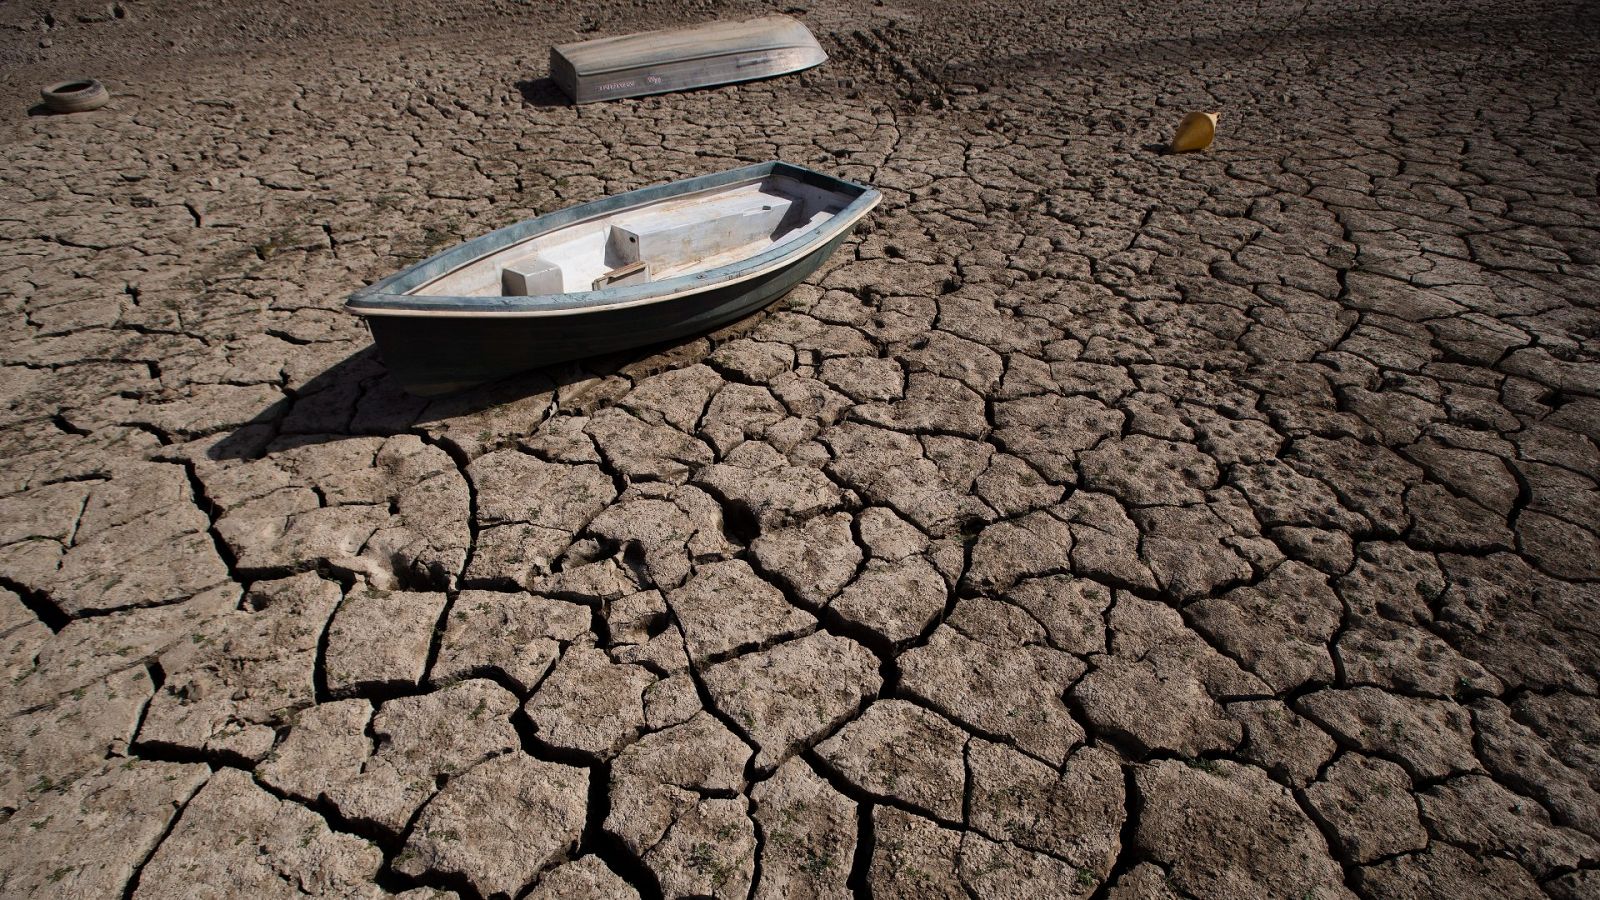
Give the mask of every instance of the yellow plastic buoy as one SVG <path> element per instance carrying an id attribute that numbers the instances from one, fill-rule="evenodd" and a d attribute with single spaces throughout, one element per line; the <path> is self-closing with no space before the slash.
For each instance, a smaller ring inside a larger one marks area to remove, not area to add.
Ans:
<path id="1" fill-rule="evenodd" d="M 1219 113 L 1205 112 L 1192 112 L 1185 116 L 1178 126 L 1169 147 L 1169 151 L 1175 153 L 1204 150 L 1213 142 Z"/>

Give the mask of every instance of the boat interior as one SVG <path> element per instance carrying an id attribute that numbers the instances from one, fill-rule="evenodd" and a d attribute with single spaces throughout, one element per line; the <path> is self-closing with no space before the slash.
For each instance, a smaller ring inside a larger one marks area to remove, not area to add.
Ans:
<path id="1" fill-rule="evenodd" d="M 746 259 L 789 242 L 840 213 L 853 197 L 778 174 L 627 208 L 535 235 L 479 258 L 408 292 L 425 296 L 539 296 L 565 294 L 658 281 L 717 268 Z"/>

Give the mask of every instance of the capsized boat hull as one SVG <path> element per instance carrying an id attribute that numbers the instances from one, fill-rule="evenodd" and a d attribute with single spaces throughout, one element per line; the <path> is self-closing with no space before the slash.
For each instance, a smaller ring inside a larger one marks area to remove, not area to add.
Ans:
<path id="1" fill-rule="evenodd" d="M 787 74 L 817 66 L 828 57 L 806 25 L 788 16 L 774 15 L 741 21 L 713 22 L 684 28 L 657 31 L 557 45 L 551 49 L 550 68 L 552 80 L 578 104 L 736 83 Z"/>
<path id="2" fill-rule="evenodd" d="M 426 317 L 372 317 L 368 320 L 378 351 L 391 375 L 406 392 L 423 397 L 442 396 L 542 366 L 688 337 L 719 328 L 769 306 L 814 272 L 849 235 L 846 231 L 790 265 L 754 279 L 691 295 L 666 304 L 596 310 L 580 316 L 553 318 L 495 318 L 442 320 Z"/>
<path id="3" fill-rule="evenodd" d="M 882 197 L 876 190 L 787 163 L 770 162 L 616 195 L 512 225 L 454 247 L 351 295 L 345 306 L 367 320 L 380 356 L 402 389 L 420 396 L 439 396 L 549 364 L 674 340 L 715 329 L 764 308 L 818 269 Z"/>

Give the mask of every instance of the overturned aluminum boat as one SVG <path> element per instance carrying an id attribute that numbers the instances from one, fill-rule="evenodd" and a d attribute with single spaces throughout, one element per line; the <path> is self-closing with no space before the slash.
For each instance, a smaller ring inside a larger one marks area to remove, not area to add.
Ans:
<path id="1" fill-rule="evenodd" d="M 805 24 L 787 16 L 775 15 L 742 21 L 709 23 L 680 29 L 664 30 L 558 45 L 551 49 L 550 76 L 576 104 L 668 92 L 759 79 L 803 70 L 825 62 L 827 56 Z"/>
<path id="2" fill-rule="evenodd" d="M 351 295 L 345 308 L 366 318 L 385 366 L 405 390 L 420 396 L 439 396 L 542 365 L 676 339 L 713 329 L 767 306 L 813 272 L 881 199 L 879 191 L 795 165 L 775 161 L 625 193 L 517 223 L 454 247 Z"/>

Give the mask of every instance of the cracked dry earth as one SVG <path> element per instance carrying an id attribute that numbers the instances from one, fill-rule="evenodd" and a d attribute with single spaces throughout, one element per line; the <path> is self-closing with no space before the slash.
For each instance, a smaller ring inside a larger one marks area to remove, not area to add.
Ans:
<path id="1" fill-rule="evenodd" d="M 801 12 L 834 58 L 815 72 L 764 83 L 572 109 L 539 79 L 549 42 L 757 11 L 745 3 L 539 13 L 527 7 L 301 6 L 6 6 L 0 456 L 0 891 L 9 896 L 659 897 L 1575 898 L 1600 896 L 1600 233 L 1597 8 L 1587 3 L 1207 3 L 863 6 L 828 1 Z M 460 238 L 605 194 L 778 156 L 877 185 L 886 202 L 818 274 L 763 316 L 676 346 L 588 361 L 431 403 L 398 392 L 342 296 Z M 22 115 L 33 89 L 94 55 L 117 101 L 71 118 Z M 1157 148 L 1184 109 L 1222 109 L 1222 139 L 1211 152 L 1172 158 Z"/>

